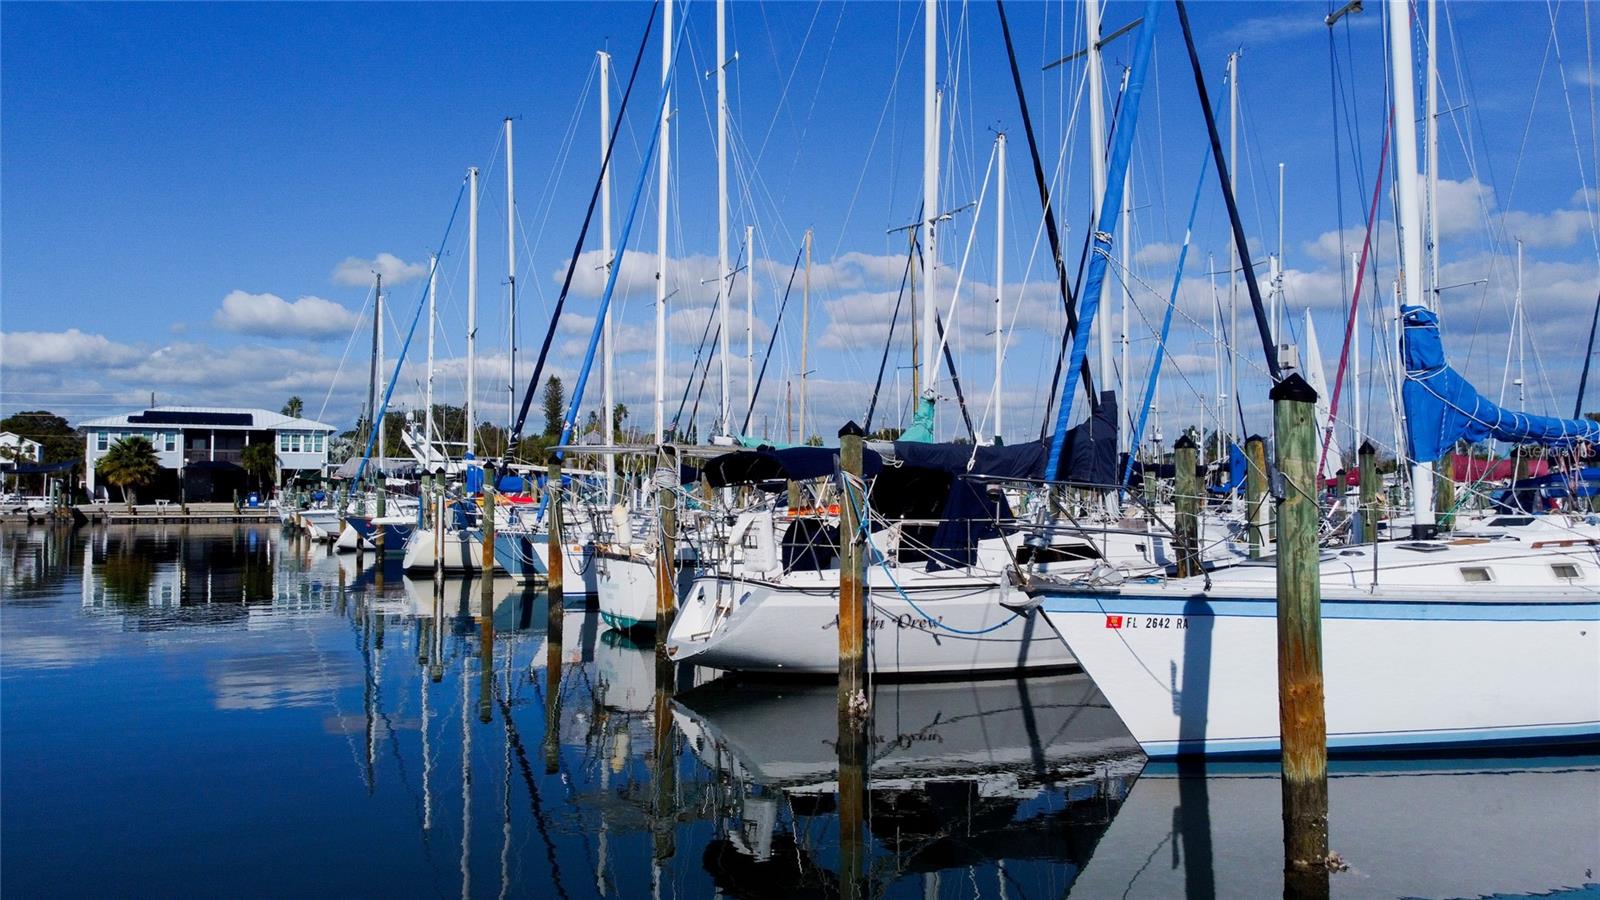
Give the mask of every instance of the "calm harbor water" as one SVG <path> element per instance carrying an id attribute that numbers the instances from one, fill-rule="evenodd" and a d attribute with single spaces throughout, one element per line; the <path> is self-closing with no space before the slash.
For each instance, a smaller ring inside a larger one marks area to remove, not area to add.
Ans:
<path id="1" fill-rule="evenodd" d="M 415 582 L 283 536 L 276 527 L 150 527 L 89 530 L 0 529 L 0 890 L 6 897 L 73 896 L 831 897 L 846 894 L 847 862 L 863 854 L 864 897 L 1249 897 L 1281 894 L 1280 800 L 1275 764 L 1212 765 L 1198 772 L 1147 763 L 1085 675 L 876 686 L 863 846 L 843 841 L 832 685 L 738 682 L 698 671 L 658 672 L 653 650 L 601 629 L 594 613 L 570 607 L 553 624 L 543 595 L 501 579 L 489 585 L 493 616 L 484 621 L 480 581 Z M 1366 761 L 1336 764 L 1330 783 L 1332 844 L 1351 868 L 1331 876 L 1336 896 L 1600 895 L 1600 757 L 1572 755 L 1552 758 Z"/>

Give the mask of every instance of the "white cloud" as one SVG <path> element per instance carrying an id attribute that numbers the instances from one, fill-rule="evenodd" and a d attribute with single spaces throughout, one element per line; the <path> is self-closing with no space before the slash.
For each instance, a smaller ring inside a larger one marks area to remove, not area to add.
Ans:
<path id="1" fill-rule="evenodd" d="M 374 273 L 381 274 L 385 282 L 396 285 L 429 275 L 429 266 L 426 262 L 408 263 L 388 252 L 379 252 L 373 260 L 350 256 L 335 267 L 330 277 L 334 284 L 353 286 L 366 286 L 372 284 Z"/>
<path id="2" fill-rule="evenodd" d="M 235 290 L 226 296 L 213 319 L 220 327 L 237 333 L 269 337 L 328 338 L 348 333 L 357 324 L 358 316 L 336 302 L 307 295 L 291 302 L 271 293 L 255 294 Z"/>
<path id="3" fill-rule="evenodd" d="M 1141 266 L 1165 266 L 1175 264 L 1181 248 L 1181 244 L 1164 242 L 1153 242 L 1144 245 L 1134 252 L 1133 259 L 1135 264 Z"/>
<path id="4" fill-rule="evenodd" d="M 1531 213 L 1520 211 L 1508 211 L 1502 216 L 1506 236 L 1513 240 L 1521 240 L 1528 247 L 1564 247 L 1572 245 L 1591 228 L 1591 220 L 1588 213 L 1581 209 L 1553 210 L 1548 213 Z"/>
<path id="5" fill-rule="evenodd" d="M 130 364 L 142 356 L 139 350 L 131 346 L 114 342 L 102 335 L 84 333 L 75 327 L 62 332 L 20 332 L 0 333 L 0 366 L 10 369 L 25 369 L 55 366 L 82 366 L 98 368 L 114 368 Z"/>

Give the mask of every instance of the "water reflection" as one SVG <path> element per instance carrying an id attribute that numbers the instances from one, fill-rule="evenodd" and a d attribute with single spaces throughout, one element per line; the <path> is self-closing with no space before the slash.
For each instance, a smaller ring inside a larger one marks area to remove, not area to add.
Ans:
<path id="1" fill-rule="evenodd" d="M 662 663 L 652 647 L 602 629 L 594 611 L 566 607 L 511 579 L 416 580 L 258 526 L 137 527 L 84 530 L 1 528 L 0 704 L 1 882 L 15 896 L 189 893 L 616 897 L 921 896 L 1251 896 L 1280 893 L 1276 768 L 1214 768 L 1198 777 L 1144 764 L 1129 736 L 1084 675 L 874 686 L 864 761 L 841 778 L 833 685 L 741 681 Z M 1352 866 L 1332 878 L 1334 894 L 1450 896 L 1546 891 L 1591 884 L 1600 856 L 1600 760 L 1551 760 L 1337 768 L 1331 789 L 1333 845 Z M 840 803 L 840 784 L 859 782 L 858 804 Z M 117 854 L 84 864 L 102 846 Z"/>

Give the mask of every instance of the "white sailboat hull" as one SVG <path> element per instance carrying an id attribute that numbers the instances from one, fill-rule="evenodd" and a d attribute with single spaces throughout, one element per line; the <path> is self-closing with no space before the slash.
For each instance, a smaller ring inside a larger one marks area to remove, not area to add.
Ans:
<path id="1" fill-rule="evenodd" d="M 875 569 L 869 575 L 868 666 L 879 675 L 972 674 L 1028 671 L 1071 666 L 1075 660 L 1040 615 L 1014 612 L 1001 605 L 999 576 L 930 578 L 896 588 Z M 838 669 L 838 572 L 790 572 L 781 582 L 722 576 L 699 577 L 688 591 L 669 634 L 668 651 L 674 658 L 720 669 L 802 675 L 834 675 Z"/>
<path id="2" fill-rule="evenodd" d="M 1446 589 L 1379 594 L 1325 589 L 1322 607 L 1322 649 L 1329 748 L 1350 750 L 1534 744 L 1600 739 L 1600 603 L 1591 595 L 1560 602 L 1536 591 L 1500 592 L 1498 597 L 1452 599 Z M 1078 659 L 1151 757 L 1197 754 L 1270 754 L 1279 751 L 1276 600 L 1270 590 L 1199 592 L 1192 583 L 1108 591 L 1044 590 L 1041 604 Z"/>
<path id="3" fill-rule="evenodd" d="M 452 528 L 439 535 L 438 539 L 443 571 L 456 574 L 477 572 L 481 570 L 482 556 L 482 541 L 470 531 Z M 414 573 L 432 573 L 435 563 L 435 531 L 430 528 L 419 528 L 414 531 L 406 546 L 403 562 L 404 571 Z"/>

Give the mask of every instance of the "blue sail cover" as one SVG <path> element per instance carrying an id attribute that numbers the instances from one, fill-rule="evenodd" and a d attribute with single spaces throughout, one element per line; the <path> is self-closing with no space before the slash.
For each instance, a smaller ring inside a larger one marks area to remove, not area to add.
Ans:
<path id="1" fill-rule="evenodd" d="M 1600 442 L 1600 422 L 1536 415 L 1504 409 L 1480 395 L 1469 382 L 1446 363 L 1436 313 L 1419 306 L 1402 306 L 1404 358 L 1407 376 L 1402 389 L 1409 453 L 1414 460 L 1427 463 L 1438 459 L 1460 440 L 1477 441 L 1490 437 L 1506 442 L 1564 446 L 1580 442 Z"/>

